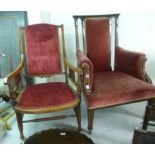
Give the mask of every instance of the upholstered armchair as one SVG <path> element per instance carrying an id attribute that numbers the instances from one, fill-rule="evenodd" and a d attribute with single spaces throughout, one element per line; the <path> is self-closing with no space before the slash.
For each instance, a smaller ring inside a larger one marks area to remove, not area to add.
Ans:
<path id="1" fill-rule="evenodd" d="M 78 128 L 80 131 L 81 127 L 80 101 L 81 84 L 79 78 L 83 72 L 80 69 L 72 65 L 68 62 L 67 57 L 65 52 L 64 33 L 63 25 L 41 24 L 34 24 L 21 29 L 20 33 L 22 35 L 24 30 L 25 35 L 25 40 L 24 38 L 26 54 L 26 66 L 24 63 L 22 56 L 21 57 L 20 63 L 16 70 L 9 75 L 7 79 L 8 85 L 9 85 L 10 95 L 13 103 L 13 107 L 15 111 L 21 139 L 24 140 L 25 138 L 23 131 L 23 123 L 30 122 L 35 122 L 62 119 L 69 117 L 77 116 Z M 38 118 L 31 120 L 24 120 L 23 117 L 26 114 L 42 114 L 66 110 L 73 108 L 76 115 L 67 115 L 59 116 L 44 118 Z M 54 82 L 26 85 L 25 84 L 25 79 L 37 77 L 50 77 L 54 75 L 63 75 L 65 79 L 65 82 Z M 20 41 L 22 38 L 20 34 L 20 36 Z M 25 69 L 26 73 L 22 70 Z"/>
<path id="2" fill-rule="evenodd" d="M 117 32 L 118 20 L 119 14 L 113 14 L 109 15 L 100 15 L 78 16 L 73 16 L 75 23 L 76 40 L 77 58 L 78 65 L 83 71 L 83 75 L 81 79 L 83 83 L 83 92 L 87 107 L 88 113 L 88 127 L 90 134 L 93 126 L 94 112 L 95 110 L 107 108 L 120 105 L 142 101 L 148 101 L 149 105 L 154 103 L 153 99 L 155 98 L 155 87 L 150 83 L 151 81 L 147 75 L 145 71 L 145 65 L 146 57 L 144 53 L 129 51 L 122 48 L 118 46 L 118 37 Z M 79 27 L 79 21 L 81 21 L 81 30 Z M 112 50 L 114 54 L 114 59 L 112 59 Z M 83 42 L 83 46 L 80 46 L 80 42 Z M 143 126 L 147 123 L 145 120 Z M 82 37 L 78 36 L 82 33 Z M 83 38 L 82 41 L 78 38 Z"/>

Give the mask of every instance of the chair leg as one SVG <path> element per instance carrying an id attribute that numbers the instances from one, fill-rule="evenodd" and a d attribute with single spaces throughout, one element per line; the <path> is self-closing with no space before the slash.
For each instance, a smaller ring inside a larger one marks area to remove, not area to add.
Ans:
<path id="1" fill-rule="evenodd" d="M 88 113 L 88 126 L 89 134 L 91 134 L 93 126 L 94 112 L 94 110 L 87 109 Z"/>
<path id="2" fill-rule="evenodd" d="M 134 131 L 133 137 L 132 144 L 138 144 L 140 140 L 139 137 L 140 139 L 140 135 L 137 127 Z"/>
<path id="3" fill-rule="evenodd" d="M 149 108 L 149 104 L 148 104 L 145 109 L 144 119 L 142 129 L 147 130 L 147 128 L 149 120 L 149 116 L 150 112 Z"/>
<path id="4" fill-rule="evenodd" d="M 78 131 L 81 131 L 81 111 L 80 104 L 78 104 L 74 109 L 74 110 L 76 114 L 77 121 L 78 125 Z"/>
<path id="5" fill-rule="evenodd" d="M 22 124 L 23 114 L 22 113 L 16 112 L 16 116 L 19 130 L 20 134 L 20 138 L 23 142 L 25 139 L 23 132 L 23 122 Z"/>

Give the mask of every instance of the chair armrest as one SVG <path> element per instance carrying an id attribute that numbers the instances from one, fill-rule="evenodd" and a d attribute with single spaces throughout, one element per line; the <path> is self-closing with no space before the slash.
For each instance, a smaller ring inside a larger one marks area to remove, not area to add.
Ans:
<path id="1" fill-rule="evenodd" d="M 90 95 L 92 91 L 93 81 L 93 65 L 90 59 L 83 53 L 79 50 L 77 52 L 77 61 L 78 65 L 83 71 L 83 75 L 81 79 L 83 84 L 83 90 L 86 95 Z"/>
<path id="2" fill-rule="evenodd" d="M 115 68 L 115 70 L 121 72 L 129 74 L 135 77 L 148 82 L 152 82 L 151 81 L 146 72 L 145 71 L 145 63 L 147 59 L 146 58 L 145 54 L 137 52 L 129 51 L 119 47 L 117 47 L 116 50 Z"/>
<path id="3" fill-rule="evenodd" d="M 65 57 L 64 61 L 65 65 L 65 69 L 67 73 L 66 74 L 67 77 L 65 78 L 68 79 L 69 78 L 76 87 L 76 93 L 79 94 L 81 93 L 82 89 L 80 77 L 82 74 L 82 70 L 79 68 L 74 66 L 70 63 L 69 62 Z M 75 74 L 76 72 L 78 77 L 76 80 L 76 76 Z"/>
<path id="4" fill-rule="evenodd" d="M 8 75 L 7 78 L 7 83 L 9 88 L 10 96 L 12 100 L 15 100 L 17 96 L 17 89 L 18 91 L 20 84 L 21 86 L 22 80 L 21 73 L 23 68 L 24 62 L 23 64 L 23 60 L 21 57 L 20 63 L 16 69 L 17 70 L 15 70 Z"/>

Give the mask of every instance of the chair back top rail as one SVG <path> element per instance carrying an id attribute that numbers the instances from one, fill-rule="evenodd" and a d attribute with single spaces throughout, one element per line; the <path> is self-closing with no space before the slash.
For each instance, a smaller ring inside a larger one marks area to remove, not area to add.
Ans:
<path id="1" fill-rule="evenodd" d="M 107 17 L 112 18 L 110 17 L 118 18 L 120 14 L 105 14 L 103 15 L 73 15 L 74 20 L 80 19 L 83 20 L 87 18 L 96 18 L 103 17 Z"/>

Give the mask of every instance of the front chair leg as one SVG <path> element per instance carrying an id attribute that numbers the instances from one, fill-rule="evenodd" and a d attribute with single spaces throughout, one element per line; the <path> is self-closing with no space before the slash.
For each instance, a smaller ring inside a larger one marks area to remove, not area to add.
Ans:
<path id="1" fill-rule="evenodd" d="M 78 131 L 81 131 L 81 111 L 80 104 L 79 104 L 74 108 L 74 112 L 75 111 L 78 124 Z"/>
<path id="2" fill-rule="evenodd" d="M 94 110 L 87 109 L 88 113 L 88 126 L 89 134 L 91 134 L 93 126 L 94 112 Z"/>
<path id="3" fill-rule="evenodd" d="M 16 112 L 16 116 L 19 130 L 20 134 L 20 138 L 23 142 L 25 140 L 23 132 L 23 122 L 22 124 L 23 114 L 22 113 Z"/>

